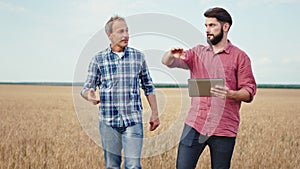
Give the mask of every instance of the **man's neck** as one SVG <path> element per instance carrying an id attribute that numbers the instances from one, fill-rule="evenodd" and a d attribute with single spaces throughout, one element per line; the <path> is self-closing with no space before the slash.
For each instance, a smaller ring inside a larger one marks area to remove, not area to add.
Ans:
<path id="1" fill-rule="evenodd" d="M 111 48 L 113 52 L 124 52 L 125 48 L 122 48 L 118 46 L 112 46 L 111 44 Z"/>
<path id="2" fill-rule="evenodd" d="M 220 42 L 215 45 L 212 45 L 212 46 L 214 53 L 217 53 L 223 50 L 228 44 L 228 42 L 227 38 L 223 38 Z"/>

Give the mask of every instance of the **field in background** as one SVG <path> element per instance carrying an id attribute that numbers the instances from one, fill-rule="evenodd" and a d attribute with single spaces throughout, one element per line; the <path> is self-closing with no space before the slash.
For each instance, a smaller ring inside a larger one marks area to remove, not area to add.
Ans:
<path id="1" fill-rule="evenodd" d="M 64 86 L 13 85 L 0 85 L 0 169 L 13 168 L 20 168 L 24 169 L 31 168 L 69 168 L 82 169 L 103 168 L 104 163 L 102 150 L 82 129 L 76 115 L 73 103 L 72 94 L 72 87 Z M 300 147 L 299 143 L 300 135 L 300 105 L 299 103 L 300 89 L 258 89 L 254 102 L 250 104 L 243 104 L 241 112 L 241 123 L 232 162 L 232 169 L 238 169 L 242 168 L 259 169 L 265 168 L 268 169 L 297 169 L 300 165 Z M 186 99 L 183 103 L 179 102 L 181 97 L 178 93 L 185 95 L 186 91 L 180 92 L 175 88 L 159 88 L 156 92 L 164 97 L 164 107 L 161 113 L 161 125 L 156 132 L 149 133 L 147 124 L 145 127 L 145 137 L 148 138 L 164 132 L 178 118 L 184 118 L 178 111 L 178 105 L 188 105 L 190 101 Z M 142 159 L 142 164 L 144 169 L 171 169 L 175 168 L 177 144 L 173 148 L 159 155 Z M 199 169 L 205 169 L 210 168 L 210 160 L 208 148 L 207 148 L 200 158 L 197 167 Z M 147 115 L 147 107 L 145 104 L 145 110 Z M 162 98 L 158 96 L 158 101 Z"/>

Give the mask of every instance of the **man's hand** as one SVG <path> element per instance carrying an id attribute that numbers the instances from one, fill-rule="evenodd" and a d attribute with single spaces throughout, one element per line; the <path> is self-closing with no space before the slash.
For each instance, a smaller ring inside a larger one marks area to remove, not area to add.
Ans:
<path id="1" fill-rule="evenodd" d="M 218 97 L 222 98 L 223 99 L 227 99 L 225 98 L 232 99 L 238 101 L 243 101 L 247 102 L 251 101 L 251 96 L 249 92 L 245 89 L 242 88 L 242 89 L 236 91 L 234 90 L 230 90 L 228 87 L 224 86 L 216 86 L 213 88 L 211 88 L 211 93 Z"/>
<path id="2" fill-rule="evenodd" d="M 182 55 L 184 50 L 182 49 L 184 48 L 172 48 L 170 51 L 171 55 L 172 55 L 176 58 L 185 59 L 185 56 Z"/>
<path id="3" fill-rule="evenodd" d="M 151 117 L 150 118 L 150 123 L 149 121 L 150 125 L 150 131 L 154 131 L 160 124 L 160 119 L 159 121 L 158 113 L 153 113 Z M 153 115 L 154 114 L 156 115 Z"/>
<path id="4" fill-rule="evenodd" d="M 216 85 L 213 89 L 212 87 L 210 92 L 216 96 L 220 98 L 225 99 L 228 97 L 229 98 L 233 95 L 233 91 L 228 88 L 229 87 Z"/>
<path id="5" fill-rule="evenodd" d="M 176 58 L 185 59 L 185 56 L 182 55 L 184 50 L 181 48 L 172 48 L 171 50 L 167 51 L 164 55 L 162 59 L 162 63 L 165 65 L 171 65 L 173 62 L 175 57 Z"/>
<path id="6" fill-rule="evenodd" d="M 90 101 L 91 102 L 95 105 L 99 104 L 100 103 L 100 99 L 96 99 L 96 95 L 94 89 L 92 88 L 90 89 L 89 89 L 86 91 L 84 92 L 88 92 L 84 94 L 86 94 L 86 100 Z"/>

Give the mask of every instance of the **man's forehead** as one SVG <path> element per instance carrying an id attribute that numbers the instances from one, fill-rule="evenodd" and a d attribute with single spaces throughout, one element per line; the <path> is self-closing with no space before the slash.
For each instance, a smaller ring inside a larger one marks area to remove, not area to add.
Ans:
<path id="1" fill-rule="evenodd" d="M 205 21 L 207 23 L 215 23 L 219 21 L 215 18 L 211 17 L 207 17 Z"/>
<path id="2" fill-rule="evenodd" d="M 127 25 L 125 21 L 121 20 L 118 20 L 114 21 L 114 22 L 112 26 L 113 30 L 115 28 L 116 29 L 117 28 L 118 29 L 123 28 L 127 28 Z"/>

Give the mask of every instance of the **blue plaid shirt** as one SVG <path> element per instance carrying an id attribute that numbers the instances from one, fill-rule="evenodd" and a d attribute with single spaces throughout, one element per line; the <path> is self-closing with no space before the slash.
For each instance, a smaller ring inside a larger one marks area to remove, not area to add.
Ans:
<path id="1" fill-rule="evenodd" d="M 81 95 L 86 89 L 94 88 L 96 92 L 96 87 L 100 88 L 99 89 L 100 100 L 99 111 L 99 119 L 104 121 L 108 125 L 114 127 L 131 126 L 137 123 L 142 123 L 142 104 L 140 96 L 140 82 L 146 96 L 154 93 L 155 89 L 146 63 L 144 54 L 137 50 L 129 47 L 125 47 L 124 54 L 121 58 L 115 53 L 111 49 L 110 47 L 96 54 L 92 59 L 89 65 L 87 79 L 81 91 Z"/>

